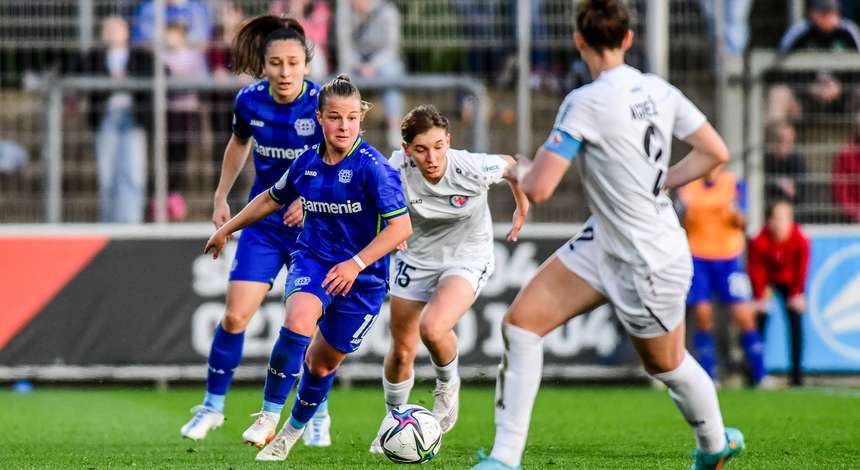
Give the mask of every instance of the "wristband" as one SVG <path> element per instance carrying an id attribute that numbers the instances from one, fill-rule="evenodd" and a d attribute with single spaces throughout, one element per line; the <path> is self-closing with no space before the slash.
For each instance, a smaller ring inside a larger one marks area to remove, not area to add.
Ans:
<path id="1" fill-rule="evenodd" d="M 352 257 L 353 261 L 359 266 L 360 270 L 364 270 L 367 266 L 363 261 L 358 254 L 357 254 Z"/>

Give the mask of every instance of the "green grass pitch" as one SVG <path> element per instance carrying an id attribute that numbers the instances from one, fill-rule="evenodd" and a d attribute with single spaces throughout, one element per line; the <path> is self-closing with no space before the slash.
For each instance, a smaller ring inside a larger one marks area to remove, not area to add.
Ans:
<path id="1" fill-rule="evenodd" d="M 333 416 L 333 447 L 313 450 L 298 443 L 286 463 L 255 463 L 255 449 L 241 444 L 241 433 L 252 419 L 247 415 L 258 408 L 262 393 L 258 387 L 234 388 L 228 397 L 226 424 L 200 443 L 180 439 L 179 428 L 190 416 L 188 409 L 202 398 L 202 387 L 164 390 L 101 388 L 54 388 L 37 386 L 34 392 L 23 395 L 0 391 L 0 468 L 69 468 L 92 469 L 119 468 L 165 468 L 238 469 L 242 468 L 337 469 L 393 468 L 385 458 L 366 453 L 383 413 L 381 390 L 375 387 L 333 390 L 329 406 Z M 566 469 L 688 469 L 694 438 L 665 392 L 641 388 L 544 387 L 538 397 L 523 467 L 527 468 Z M 727 390 L 719 394 L 726 422 L 745 431 L 748 449 L 729 469 L 860 469 L 860 391 L 811 389 L 807 390 L 761 391 Z M 462 390 L 460 419 L 455 429 L 444 437 L 440 454 L 424 468 L 467 469 L 475 462 L 476 449 L 491 447 L 493 432 L 493 389 L 485 386 Z M 433 398 L 427 386 L 414 390 L 411 401 L 430 407 Z"/>

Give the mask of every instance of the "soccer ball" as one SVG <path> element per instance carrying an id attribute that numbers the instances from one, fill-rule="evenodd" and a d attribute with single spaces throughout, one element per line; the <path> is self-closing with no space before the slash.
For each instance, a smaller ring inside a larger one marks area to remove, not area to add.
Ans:
<path id="1" fill-rule="evenodd" d="M 430 411 L 418 405 L 407 404 L 396 407 L 387 413 L 381 426 L 380 443 L 385 455 L 394 463 L 423 463 L 431 460 L 439 452 L 442 434 L 440 424 Z"/>

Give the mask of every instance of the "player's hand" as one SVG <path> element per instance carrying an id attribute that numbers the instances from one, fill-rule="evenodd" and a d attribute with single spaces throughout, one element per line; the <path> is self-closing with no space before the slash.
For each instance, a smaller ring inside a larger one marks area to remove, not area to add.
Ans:
<path id="1" fill-rule="evenodd" d="M 520 211 L 520 208 L 518 207 L 514 210 L 512 218 L 512 226 L 510 230 L 507 235 L 507 240 L 513 242 L 517 241 L 517 237 L 522 227 L 525 222 L 527 213 L 529 208 L 526 206 L 524 211 Z"/>
<path id="2" fill-rule="evenodd" d="M 289 205 L 287 210 L 284 215 L 283 220 L 284 224 L 290 227 L 303 227 L 304 213 L 302 204 L 300 199 L 297 199 Z"/>
<path id="3" fill-rule="evenodd" d="M 761 300 L 756 300 L 754 303 L 754 307 L 757 312 L 761 314 L 768 314 L 768 308 L 767 301 L 763 299 Z"/>
<path id="4" fill-rule="evenodd" d="M 805 301 L 803 294 L 795 294 L 788 299 L 788 307 L 800 314 L 805 313 L 806 306 Z"/>
<path id="5" fill-rule="evenodd" d="M 408 245 L 406 240 L 404 240 L 404 241 L 397 245 L 397 250 L 401 251 L 405 251 L 408 249 Z"/>
<path id="6" fill-rule="evenodd" d="M 211 251 L 213 255 L 213 259 L 217 259 L 222 251 L 224 246 L 228 240 L 229 236 L 219 229 L 210 237 L 205 246 L 203 252 L 208 253 Z"/>
<path id="7" fill-rule="evenodd" d="M 331 268 L 324 280 L 322 286 L 328 295 L 345 295 L 350 291 L 353 284 L 360 271 L 358 264 L 351 259 L 338 263 L 338 264 Z"/>
<path id="8" fill-rule="evenodd" d="M 216 198 L 214 202 L 214 206 L 212 218 L 212 221 L 216 229 L 220 229 L 231 217 L 230 207 L 226 200 L 227 199 Z"/>

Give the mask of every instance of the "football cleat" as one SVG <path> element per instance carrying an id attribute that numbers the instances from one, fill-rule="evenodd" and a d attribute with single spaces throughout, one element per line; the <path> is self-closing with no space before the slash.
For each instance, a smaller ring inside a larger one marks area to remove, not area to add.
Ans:
<path id="1" fill-rule="evenodd" d="M 244 431 L 242 435 L 244 442 L 255 446 L 261 448 L 271 441 L 275 435 L 278 423 L 280 419 L 280 414 L 270 412 L 262 411 L 251 415 L 258 417 L 255 421 L 249 428 Z"/>
<path id="2" fill-rule="evenodd" d="M 305 431 L 302 436 L 305 445 L 311 447 L 326 447 L 331 445 L 330 429 L 331 423 L 330 414 L 326 413 L 321 415 L 314 415 L 307 424 Z"/>
<path id="3" fill-rule="evenodd" d="M 195 414 L 191 420 L 186 423 L 181 429 L 181 435 L 186 438 L 194 440 L 200 440 L 205 438 L 208 432 L 221 426 L 225 422 L 224 414 L 216 409 L 202 405 L 197 405 L 190 410 Z"/>
<path id="4" fill-rule="evenodd" d="M 288 456 L 290 451 L 298 440 L 303 430 L 295 430 L 287 422 L 273 439 L 261 450 L 257 454 L 255 459 L 258 461 L 284 461 Z"/>
<path id="5" fill-rule="evenodd" d="M 482 449 L 478 451 L 478 458 L 479 460 L 477 464 L 470 469 L 472 470 L 521 470 L 521 466 L 512 467 L 496 459 L 489 456 Z"/>
<path id="6" fill-rule="evenodd" d="M 694 461 L 691 470 L 722 470 L 728 461 L 742 452 L 745 447 L 744 436 L 738 429 L 732 428 L 726 428 L 726 447 L 721 451 L 716 453 L 710 454 L 705 453 L 698 449 L 693 453 Z"/>
<path id="7" fill-rule="evenodd" d="M 442 433 L 446 433 L 452 429 L 457 421 L 459 408 L 459 391 L 461 383 L 459 377 L 455 380 L 450 382 L 442 382 L 437 380 L 434 392 L 434 403 L 432 412 L 434 416 L 439 421 Z"/>

